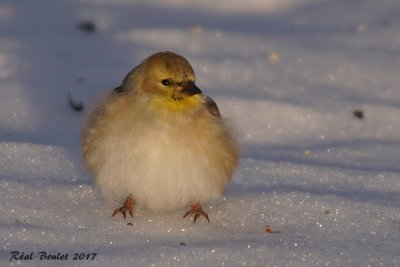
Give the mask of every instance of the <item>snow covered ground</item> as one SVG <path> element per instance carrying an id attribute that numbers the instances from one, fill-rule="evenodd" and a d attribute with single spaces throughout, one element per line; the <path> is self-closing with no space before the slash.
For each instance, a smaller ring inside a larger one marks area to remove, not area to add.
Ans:
<path id="1" fill-rule="evenodd" d="M 0 266 L 334 266 L 400 266 L 400 2 L 396 0 L 298 0 L 206 1 L 52 0 L 1 0 L 0 8 Z M 195 69 L 198 85 L 219 104 L 222 114 L 234 124 L 242 147 L 241 164 L 222 200 L 205 207 L 211 218 L 210 225 L 201 219 L 196 223 L 182 217 L 184 210 L 163 214 L 139 209 L 133 219 L 111 218 L 113 206 L 102 201 L 93 188 L 91 178 L 82 165 L 79 146 L 79 135 L 88 110 L 120 81 L 129 70 L 150 54 L 170 49 L 187 57 Z M 74 112 L 68 104 L 67 94 L 85 103 L 85 112 Z M 40 260 L 40 251 L 50 254 L 69 255 L 65 260 Z M 31 259 L 9 261 L 13 251 L 18 252 Z M 353 115 L 355 109 L 363 112 L 363 120 Z M 77 26 L 86 22 L 86 30 Z M 266 225 L 275 233 L 265 232 Z"/>

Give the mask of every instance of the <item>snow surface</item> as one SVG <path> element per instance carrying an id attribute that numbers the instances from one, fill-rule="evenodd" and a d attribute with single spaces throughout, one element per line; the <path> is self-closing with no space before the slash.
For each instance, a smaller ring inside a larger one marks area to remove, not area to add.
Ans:
<path id="1" fill-rule="evenodd" d="M 346 266 L 400 266 L 400 2 L 396 0 L 301 0 L 204 1 L 54 0 L 1 0 L 0 8 L 0 266 Z M 219 104 L 222 114 L 234 124 L 242 147 L 241 164 L 222 200 L 205 207 L 211 218 L 210 225 L 203 219 L 195 223 L 182 217 L 184 210 L 164 214 L 138 209 L 133 219 L 111 218 L 113 205 L 104 203 L 93 188 L 91 178 L 82 165 L 79 146 L 79 135 L 88 110 L 122 80 L 126 73 L 148 55 L 165 50 L 175 51 L 187 57 L 196 71 L 198 85 Z M 52 254 L 69 254 L 68 260 L 48 261 L 37 258 L 40 250 Z M 69 93 L 76 101 L 83 100 L 85 108 L 83 113 L 73 111 L 66 100 Z M 10 261 L 11 251 L 34 255 L 32 260 Z M 98 253 L 93 260 L 73 261 L 73 253 Z M 77 26 L 82 22 L 93 22 L 96 27 L 94 32 L 82 31 Z M 364 111 L 364 120 L 353 116 L 353 110 Z M 276 233 L 264 232 L 266 224 Z"/>

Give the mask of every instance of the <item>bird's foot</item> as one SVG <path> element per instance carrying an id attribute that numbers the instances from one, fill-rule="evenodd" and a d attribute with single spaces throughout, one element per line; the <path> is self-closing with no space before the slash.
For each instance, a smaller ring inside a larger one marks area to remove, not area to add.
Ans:
<path id="1" fill-rule="evenodd" d="M 135 204 L 135 200 L 130 196 L 128 196 L 124 203 L 122 207 L 115 209 L 112 215 L 112 217 L 113 217 L 119 213 L 122 213 L 125 220 L 126 217 L 126 214 L 128 211 L 131 216 L 133 219 L 133 212 Z"/>
<path id="2" fill-rule="evenodd" d="M 183 217 L 184 218 L 189 215 L 194 215 L 194 219 L 193 222 L 197 222 L 196 221 L 199 216 L 204 216 L 207 220 L 209 224 L 210 222 L 210 220 L 207 213 L 204 211 L 200 203 L 201 202 L 195 202 L 197 203 L 193 204 L 191 208 Z"/>

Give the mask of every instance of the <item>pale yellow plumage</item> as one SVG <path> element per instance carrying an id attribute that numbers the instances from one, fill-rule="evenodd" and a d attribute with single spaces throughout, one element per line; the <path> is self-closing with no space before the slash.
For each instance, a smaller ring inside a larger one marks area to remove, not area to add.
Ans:
<path id="1" fill-rule="evenodd" d="M 122 83 L 90 117 L 82 137 L 82 146 L 84 158 L 87 166 L 92 173 L 96 186 L 105 197 L 120 201 L 128 197 L 140 206 L 154 210 L 165 209 L 173 209 L 196 203 L 192 208 L 191 214 L 208 216 L 202 209 L 198 211 L 197 203 L 207 201 L 220 197 L 231 177 L 238 163 L 238 147 L 221 117 L 214 101 L 202 93 L 195 85 L 195 76 L 192 68 L 186 59 L 172 52 L 162 52 L 150 56 L 128 74 Z M 119 210 L 125 214 L 126 204 Z"/>

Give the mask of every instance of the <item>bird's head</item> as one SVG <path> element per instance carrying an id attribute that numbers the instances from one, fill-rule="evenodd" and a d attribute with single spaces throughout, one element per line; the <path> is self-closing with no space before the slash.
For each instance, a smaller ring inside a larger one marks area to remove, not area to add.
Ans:
<path id="1" fill-rule="evenodd" d="M 177 54 L 170 52 L 159 52 L 147 58 L 127 76 L 124 83 L 136 90 L 141 90 L 146 93 L 150 94 L 155 103 L 170 109 L 179 110 L 184 110 L 188 108 L 192 108 L 200 105 L 202 99 L 201 95 L 202 91 L 195 85 L 195 74 L 189 62 L 183 57 Z"/>

